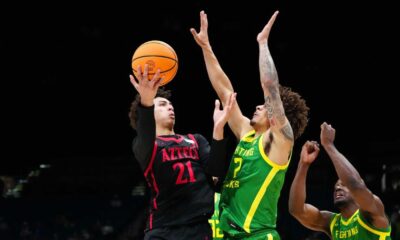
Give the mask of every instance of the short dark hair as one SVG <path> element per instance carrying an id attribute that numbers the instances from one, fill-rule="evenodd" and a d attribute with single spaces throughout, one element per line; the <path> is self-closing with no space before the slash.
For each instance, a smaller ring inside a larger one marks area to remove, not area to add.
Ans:
<path id="1" fill-rule="evenodd" d="M 295 140 L 302 135 L 306 127 L 308 122 L 308 118 L 309 108 L 306 104 L 306 102 L 298 93 L 291 90 L 291 88 L 280 85 L 280 94 L 284 109 L 285 110 L 285 114 L 291 125 L 293 132 Z"/>
<path id="2" fill-rule="evenodd" d="M 141 98 L 140 99 L 140 94 L 137 94 L 134 100 L 132 101 L 129 113 L 130 123 L 131 127 L 134 129 L 136 129 L 136 122 L 137 118 L 136 114 L 136 110 L 140 102 Z M 159 88 L 155 97 L 162 97 L 168 99 L 171 97 L 171 92 L 170 90 L 166 90 L 163 88 Z"/>

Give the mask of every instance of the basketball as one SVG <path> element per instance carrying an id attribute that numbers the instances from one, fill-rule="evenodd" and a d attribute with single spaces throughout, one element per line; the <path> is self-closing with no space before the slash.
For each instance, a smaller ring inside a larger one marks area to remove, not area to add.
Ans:
<path id="1" fill-rule="evenodd" d="M 133 55 L 131 63 L 133 72 L 136 78 L 138 77 L 137 69 L 140 64 L 143 72 L 145 64 L 148 64 L 148 77 L 150 81 L 158 69 L 160 69 L 160 76 L 163 77 L 163 81 L 160 84 L 160 86 L 164 85 L 170 82 L 175 76 L 177 72 L 178 68 L 178 59 L 176 54 L 173 48 L 168 44 L 162 41 L 157 40 L 153 40 L 144 43 L 139 46 L 135 51 Z"/>

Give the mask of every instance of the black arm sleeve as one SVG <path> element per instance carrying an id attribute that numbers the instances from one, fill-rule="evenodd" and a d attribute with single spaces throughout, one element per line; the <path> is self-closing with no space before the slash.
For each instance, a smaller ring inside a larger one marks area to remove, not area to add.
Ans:
<path id="1" fill-rule="evenodd" d="M 221 191 L 221 187 L 227 171 L 227 163 L 229 163 L 226 156 L 227 151 L 226 147 L 227 143 L 227 139 L 217 140 L 213 139 L 212 143 L 210 148 L 209 142 L 200 134 L 195 134 L 196 141 L 198 142 L 199 148 L 199 156 L 206 174 L 209 178 L 208 180 L 214 191 L 219 192 Z M 215 182 L 212 177 L 217 177 L 218 180 Z"/>
<path id="2" fill-rule="evenodd" d="M 200 134 L 193 134 L 197 142 L 199 150 L 199 158 L 201 163 L 203 167 L 206 166 L 207 163 L 209 159 L 210 149 L 210 145 L 206 138 Z"/>
<path id="3" fill-rule="evenodd" d="M 223 179 L 224 178 L 226 173 L 227 153 L 227 141 L 226 139 L 218 140 L 213 139 L 212 141 L 209 159 L 205 167 L 205 170 L 207 174 Z"/>
<path id="4" fill-rule="evenodd" d="M 137 134 L 133 141 L 132 148 L 133 148 L 133 152 L 142 169 L 145 170 L 150 160 L 156 136 L 156 130 L 154 114 L 154 106 L 150 107 L 144 107 L 139 105 L 137 109 L 137 115 L 136 130 Z"/>

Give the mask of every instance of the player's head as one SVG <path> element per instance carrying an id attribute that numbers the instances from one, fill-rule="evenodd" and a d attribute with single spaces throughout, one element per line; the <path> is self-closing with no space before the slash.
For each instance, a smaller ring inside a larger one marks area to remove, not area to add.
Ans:
<path id="1" fill-rule="evenodd" d="M 342 182 L 340 179 L 338 179 L 334 186 L 333 197 L 334 202 L 334 206 L 338 208 L 339 209 L 343 209 L 347 207 L 350 203 L 355 203 L 350 191 L 349 190 Z"/>
<path id="2" fill-rule="evenodd" d="M 294 134 L 294 139 L 296 139 L 302 135 L 307 124 L 308 120 L 308 116 L 309 108 L 306 104 L 305 100 L 296 92 L 292 91 L 290 88 L 280 85 L 279 89 L 282 102 L 286 117 L 290 123 Z M 258 105 L 252 119 L 251 118 L 250 124 L 256 129 L 260 128 L 264 128 L 269 129 L 270 124 L 265 105 Z"/>
<path id="3" fill-rule="evenodd" d="M 265 130 L 269 128 L 270 124 L 269 119 L 267 116 L 267 110 L 265 106 L 266 105 L 259 105 L 255 107 L 257 108 L 256 109 L 251 120 L 250 121 L 250 125 L 256 130 Z"/>
<path id="4" fill-rule="evenodd" d="M 172 104 L 167 98 L 161 97 L 156 97 L 153 102 L 154 102 L 154 109 L 155 121 L 157 126 L 163 129 L 173 130 L 173 129 L 175 122 L 175 118 L 174 109 Z"/>
<path id="5" fill-rule="evenodd" d="M 157 109 L 160 107 L 162 108 L 162 106 L 160 106 L 156 103 L 162 103 L 158 101 L 161 99 L 167 100 L 170 103 L 168 100 L 171 96 L 171 92 L 170 90 L 166 90 L 163 88 L 159 88 L 157 92 L 156 96 L 153 102 L 154 102 L 155 106 L 154 107 L 156 121 L 157 123 L 157 111 L 161 109 Z M 137 107 L 140 102 L 141 98 L 140 99 L 140 94 L 137 94 L 134 100 L 131 104 L 130 110 L 129 112 L 130 124 L 133 129 L 136 129 L 136 123 L 137 119 L 136 112 Z M 173 113 L 173 109 L 172 107 L 172 111 Z"/>

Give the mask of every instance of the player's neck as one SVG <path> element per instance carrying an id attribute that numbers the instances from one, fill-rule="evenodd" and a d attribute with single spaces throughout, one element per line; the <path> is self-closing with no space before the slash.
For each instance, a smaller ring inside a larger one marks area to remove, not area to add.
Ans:
<path id="1" fill-rule="evenodd" d="M 175 135 L 175 133 L 173 129 L 165 128 L 157 128 L 156 131 L 156 136 L 169 135 Z"/>
<path id="2" fill-rule="evenodd" d="M 255 131 L 255 136 L 256 138 L 264 133 L 269 129 L 265 127 L 253 127 Z"/>
<path id="3" fill-rule="evenodd" d="M 340 210 L 341 215 L 345 218 L 347 219 L 351 217 L 359 208 L 359 206 L 354 204 L 349 204 L 349 205 L 341 209 Z"/>

